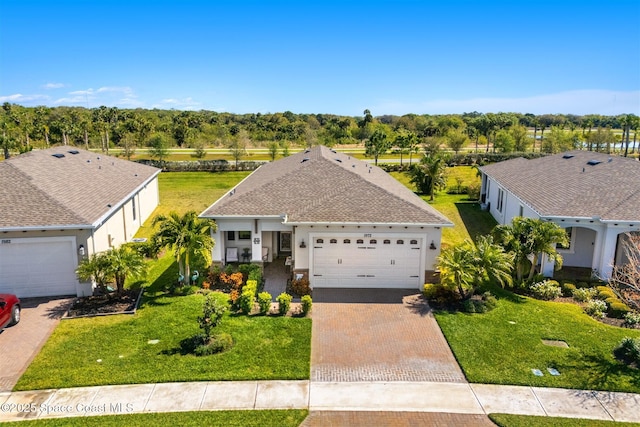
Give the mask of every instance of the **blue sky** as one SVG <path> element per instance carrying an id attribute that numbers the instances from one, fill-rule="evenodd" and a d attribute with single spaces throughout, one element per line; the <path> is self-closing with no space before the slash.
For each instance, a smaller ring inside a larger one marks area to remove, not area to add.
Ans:
<path id="1" fill-rule="evenodd" d="M 511 111 L 525 113 L 619 114 L 640 112 L 640 0 L 579 1 L 377 1 L 138 1 L 0 0 L 0 101 L 30 106 L 41 105 L 116 106 L 122 108 L 202 109 L 240 113 L 266 112 L 327 113 L 358 116 L 367 108 L 374 114 L 432 114 Z"/>

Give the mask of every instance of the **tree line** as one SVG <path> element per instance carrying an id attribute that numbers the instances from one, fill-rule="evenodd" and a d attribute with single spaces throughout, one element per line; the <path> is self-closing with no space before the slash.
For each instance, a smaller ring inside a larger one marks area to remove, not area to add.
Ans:
<path id="1" fill-rule="evenodd" d="M 640 125 L 640 119 L 631 113 L 616 116 L 557 114 L 485 113 L 473 112 L 460 114 L 430 115 L 407 114 L 402 116 L 389 115 L 373 116 L 368 109 L 359 117 L 328 114 L 295 114 L 289 111 L 274 113 L 236 114 L 203 110 L 197 111 L 130 109 L 101 106 L 97 108 L 71 107 L 26 107 L 5 102 L 0 110 L 0 140 L 5 158 L 16 152 L 56 145 L 71 145 L 104 150 L 120 148 L 128 158 L 136 149 L 157 146 L 191 148 L 203 154 L 206 147 L 230 147 L 237 150 L 252 146 L 268 147 L 270 151 L 287 151 L 289 146 L 365 144 L 370 155 L 376 157 L 392 149 L 403 155 L 411 156 L 422 147 L 446 147 L 456 152 L 467 146 L 477 151 L 495 151 L 499 152 L 524 151 L 558 152 L 571 148 L 584 148 L 600 151 L 615 149 L 615 143 L 624 143 L 626 152 L 636 153 L 637 132 Z M 614 129 L 623 131 L 621 136 Z"/>

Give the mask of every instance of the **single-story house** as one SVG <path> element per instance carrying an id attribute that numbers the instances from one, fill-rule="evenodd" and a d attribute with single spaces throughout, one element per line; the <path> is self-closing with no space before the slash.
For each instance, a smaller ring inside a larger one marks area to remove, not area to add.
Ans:
<path id="1" fill-rule="evenodd" d="M 156 208 L 159 198 L 157 177 L 161 170 L 152 167 L 67 146 L 60 146 L 43 150 L 35 150 L 0 162 L 0 293 L 14 293 L 21 297 L 70 295 L 85 296 L 92 294 L 92 283 L 80 283 L 75 275 L 80 259 L 130 241 L 138 229 Z"/>
<path id="2" fill-rule="evenodd" d="M 218 227 L 213 236 L 216 242 L 212 254 L 213 261 L 222 264 L 235 261 L 270 262 L 276 257 L 285 257 L 295 277 L 308 277 L 312 287 L 380 288 L 419 288 L 434 270 L 440 250 L 441 228 L 454 226 L 448 219 L 380 168 L 322 146 L 316 146 L 305 151 L 261 166 L 202 213 L 201 217 L 215 220 Z"/>
<path id="3" fill-rule="evenodd" d="M 640 162 L 634 159 L 587 151 L 577 150 L 530 160 L 519 158 L 480 167 L 482 177 L 481 200 L 499 224 L 509 224 L 515 216 L 531 217 L 553 222 L 566 229 L 570 237 L 569 247 L 557 249 L 563 257 L 564 266 L 590 268 L 596 274 L 604 278 L 610 277 L 613 266 L 622 259 L 622 247 L 620 243 L 626 233 L 640 230 Z M 544 258 L 540 267 L 543 274 L 552 277 L 554 264 Z"/>

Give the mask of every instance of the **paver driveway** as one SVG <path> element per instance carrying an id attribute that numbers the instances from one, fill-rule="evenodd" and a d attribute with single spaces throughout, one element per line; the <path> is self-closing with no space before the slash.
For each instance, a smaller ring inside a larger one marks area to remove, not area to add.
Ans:
<path id="1" fill-rule="evenodd" d="M 467 382 L 427 304 L 415 290 L 365 289 L 314 289 L 311 370 L 311 381 L 414 381 Z"/>
<path id="2" fill-rule="evenodd" d="M 27 298 L 22 300 L 21 321 L 16 325 L 6 329 L 0 333 L 0 392 L 11 390 L 34 358 L 39 352 L 73 300 L 72 298 L 60 299 L 36 298 Z"/>

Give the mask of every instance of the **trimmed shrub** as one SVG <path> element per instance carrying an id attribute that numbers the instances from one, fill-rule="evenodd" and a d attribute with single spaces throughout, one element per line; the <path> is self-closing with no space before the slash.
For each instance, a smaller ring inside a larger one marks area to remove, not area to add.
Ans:
<path id="1" fill-rule="evenodd" d="M 438 293 L 438 289 L 440 286 L 439 284 L 429 283 L 425 283 L 423 287 L 423 295 L 427 300 L 431 300 L 435 299 Z"/>
<path id="2" fill-rule="evenodd" d="M 596 288 L 598 289 L 598 295 L 597 295 L 599 299 L 605 300 L 609 298 L 617 298 L 617 297 L 611 288 L 599 286 L 601 287 Z"/>
<path id="3" fill-rule="evenodd" d="M 570 282 L 566 282 L 561 286 L 562 290 L 562 295 L 566 297 L 572 297 L 573 295 L 573 291 L 577 289 L 575 285 L 576 284 L 574 284 Z"/>
<path id="4" fill-rule="evenodd" d="M 280 315 L 286 315 L 290 308 L 292 299 L 292 296 L 286 293 L 282 293 L 277 297 L 277 301 L 279 305 L 278 310 Z"/>
<path id="5" fill-rule="evenodd" d="M 498 302 L 495 296 L 491 294 L 491 293 L 487 291 L 487 292 L 483 293 L 482 298 L 488 310 L 486 311 L 490 311 L 497 307 Z"/>
<path id="6" fill-rule="evenodd" d="M 301 301 L 302 314 L 305 316 L 309 313 L 312 307 L 312 299 L 310 295 L 306 295 L 302 296 Z"/>
<path id="7" fill-rule="evenodd" d="M 252 289 L 248 289 L 243 291 L 238 300 L 238 305 L 242 313 L 246 314 L 250 314 L 253 308 L 255 301 L 255 293 Z"/>
<path id="8" fill-rule="evenodd" d="M 233 346 L 233 339 L 231 335 L 227 333 L 220 333 L 211 337 L 208 343 L 199 345 L 195 348 L 194 353 L 197 356 L 205 356 L 223 352 L 229 349 Z"/>
<path id="9" fill-rule="evenodd" d="M 262 292 L 258 294 L 258 302 L 260 310 L 260 313 L 264 315 L 269 313 L 271 307 L 272 297 L 270 293 L 266 292 Z"/>
<path id="10" fill-rule="evenodd" d="M 594 288 L 578 288 L 580 289 L 575 289 L 572 293 L 573 299 L 580 302 L 586 302 L 591 300 L 596 296 L 597 292 L 598 291 Z"/>
<path id="11" fill-rule="evenodd" d="M 292 288 L 291 288 L 294 293 L 301 296 L 309 295 L 311 291 L 309 279 L 305 277 L 300 278 L 302 279 L 294 279 L 291 284 Z"/>
<path id="12" fill-rule="evenodd" d="M 617 359 L 622 361 L 628 365 L 635 365 L 636 367 L 640 367 L 640 338 L 633 339 L 629 337 L 625 337 L 618 346 L 614 349 L 613 353 Z"/>
<path id="13" fill-rule="evenodd" d="M 615 318 L 620 319 L 624 318 L 625 315 L 631 311 L 630 307 L 629 307 L 621 301 L 617 299 L 617 301 L 610 304 L 608 312 L 609 316 Z"/>
<path id="14" fill-rule="evenodd" d="M 250 271 L 248 275 L 247 280 L 253 280 L 257 282 L 258 283 L 262 283 L 262 272 L 260 268 L 259 267 L 256 269 L 254 269 Z"/>
<path id="15" fill-rule="evenodd" d="M 586 288 L 590 287 L 590 285 L 589 283 L 584 281 L 581 281 L 576 284 L 577 288 Z"/>
<path id="16" fill-rule="evenodd" d="M 623 326 L 631 328 L 633 328 L 640 324 L 640 312 L 638 312 L 630 311 L 624 315 L 624 321 Z"/>
<path id="17" fill-rule="evenodd" d="M 247 280 L 247 281 L 244 287 L 243 288 L 243 292 L 252 292 L 254 295 L 257 294 L 258 282 L 254 280 Z"/>
<path id="18" fill-rule="evenodd" d="M 593 299 L 588 302 L 584 310 L 589 315 L 593 317 L 600 318 L 604 317 L 604 315 L 607 309 L 607 304 L 601 300 Z"/>
<path id="19" fill-rule="evenodd" d="M 562 294 L 560 287 L 556 281 L 552 280 L 545 280 L 531 285 L 529 289 L 534 298 L 544 300 L 552 300 L 558 297 Z"/>

